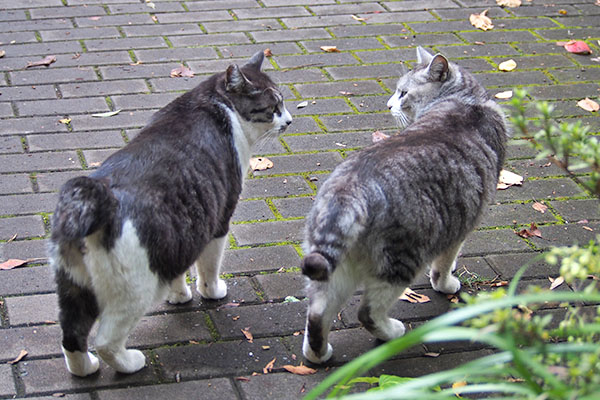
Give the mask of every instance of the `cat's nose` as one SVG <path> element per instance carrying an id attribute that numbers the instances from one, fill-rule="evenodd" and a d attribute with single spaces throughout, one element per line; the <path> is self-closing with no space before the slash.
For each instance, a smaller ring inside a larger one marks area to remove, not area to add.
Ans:
<path id="1" fill-rule="evenodd" d="M 391 110 L 393 106 L 388 104 L 387 106 L 389 107 L 387 108 Z"/>
<path id="2" fill-rule="evenodd" d="M 289 119 L 285 121 L 288 126 L 293 122 L 291 121 L 293 120 Z"/>

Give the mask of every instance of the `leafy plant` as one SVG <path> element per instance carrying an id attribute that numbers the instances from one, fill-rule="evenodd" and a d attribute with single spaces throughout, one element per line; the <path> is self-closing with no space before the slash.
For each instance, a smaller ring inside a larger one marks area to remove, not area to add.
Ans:
<path id="1" fill-rule="evenodd" d="M 596 240 L 585 246 L 558 247 L 541 256 L 553 264 L 561 263 L 561 275 L 568 284 L 584 286 L 581 291 L 551 291 L 532 286 L 525 294 L 517 294 L 517 286 L 527 266 L 518 272 L 507 289 L 503 288 L 473 296 L 463 294 L 464 306 L 434 319 L 409 332 L 404 336 L 384 344 L 345 365 L 329 376 L 307 395 L 305 399 L 315 399 L 330 389 L 329 397 L 345 396 L 354 383 L 361 382 L 379 385 L 374 390 L 347 396 L 348 399 L 448 399 L 475 393 L 493 394 L 494 398 L 512 399 L 589 400 L 600 398 L 600 316 L 598 306 L 582 306 L 600 303 L 600 292 L 596 284 L 600 268 L 600 248 Z M 517 131 L 530 140 L 534 147 L 540 151 L 540 158 L 548 158 L 596 195 L 600 197 L 600 147 L 597 141 L 580 122 L 555 124 L 551 117 L 552 106 L 544 102 L 535 104 L 540 118 L 529 121 L 527 117 L 526 92 L 517 89 L 511 103 L 513 111 L 511 121 Z M 377 378 L 355 378 L 402 351 L 420 343 L 459 341 L 464 340 L 483 343 L 496 350 L 494 354 L 458 366 L 452 369 L 412 379 L 393 377 L 383 375 Z M 553 319 L 553 315 L 542 309 L 547 303 L 560 304 L 565 312 L 559 323 Z M 574 172 L 587 167 L 589 175 L 584 177 Z"/>

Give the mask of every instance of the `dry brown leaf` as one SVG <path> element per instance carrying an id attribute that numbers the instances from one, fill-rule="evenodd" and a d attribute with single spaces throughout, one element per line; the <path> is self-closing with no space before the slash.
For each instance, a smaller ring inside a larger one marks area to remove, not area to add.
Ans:
<path id="1" fill-rule="evenodd" d="M 260 171 L 272 168 L 274 164 L 273 163 L 272 161 L 265 157 L 254 157 L 250 159 L 250 168 L 254 171 Z"/>
<path id="2" fill-rule="evenodd" d="M 512 98 L 513 94 L 513 91 L 511 90 L 507 90 L 509 91 L 505 91 L 497 93 L 494 96 L 495 98 L 503 100 Z"/>
<path id="3" fill-rule="evenodd" d="M 266 48 L 263 52 L 265 57 L 272 57 L 272 52 L 270 48 Z"/>
<path id="4" fill-rule="evenodd" d="M 337 46 L 322 46 L 319 48 L 325 52 L 331 53 L 334 52 L 339 52 L 341 51 L 337 49 Z"/>
<path id="5" fill-rule="evenodd" d="M 375 143 L 382 141 L 390 137 L 390 136 L 378 130 L 372 133 L 372 142 Z"/>
<path id="6" fill-rule="evenodd" d="M 235 380 L 240 381 L 249 382 L 250 380 L 250 378 L 245 377 L 241 376 L 240 377 L 236 377 Z"/>
<path id="7" fill-rule="evenodd" d="M 517 66 L 516 62 L 512 59 L 510 59 L 501 63 L 500 63 L 498 67 L 500 71 L 508 72 L 514 70 Z"/>
<path id="8" fill-rule="evenodd" d="M 550 277 L 548 277 L 551 283 L 550 290 L 553 290 L 558 287 L 564 283 L 564 277 L 560 276 L 554 279 Z"/>
<path id="9" fill-rule="evenodd" d="M 547 211 L 548 207 L 545 205 L 536 201 L 532 204 L 532 208 L 537 211 L 538 211 L 543 214 L 544 213 Z"/>
<path id="10" fill-rule="evenodd" d="M 21 350 L 19 354 L 16 358 L 11 361 L 8 362 L 8 364 L 16 364 L 28 355 L 28 352 L 25 350 Z"/>
<path id="11" fill-rule="evenodd" d="M 451 295 L 447 295 L 447 299 L 452 303 L 459 303 L 459 299 L 457 295 L 453 294 Z"/>
<path id="12" fill-rule="evenodd" d="M 591 232 L 595 231 L 590 227 L 586 226 L 583 226 L 583 229 L 587 230 Z"/>
<path id="13" fill-rule="evenodd" d="M 486 15 L 489 10 L 487 9 L 479 14 L 471 14 L 469 18 L 470 23 L 475 27 L 484 31 L 490 30 L 494 27 L 490 18 Z"/>
<path id="14" fill-rule="evenodd" d="M 271 371 L 272 371 L 274 364 L 276 360 L 276 357 L 275 357 L 268 363 L 267 364 L 263 369 L 263 373 L 266 374 L 267 374 Z"/>
<path id="15" fill-rule="evenodd" d="M 565 48 L 568 52 L 579 55 L 588 55 L 592 53 L 592 51 L 587 43 L 581 40 L 571 40 L 567 42 L 557 42 L 556 44 Z"/>
<path id="16" fill-rule="evenodd" d="M 430 299 L 428 296 L 414 292 L 411 288 L 406 288 L 403 293 L 399 298 L 399 300 L 407 301 L 414 304 L 415 303 L 426 303 L 430 301 Z"/>
<path id="17" fill-rule="evenodd" d="M 452 388 L 455 389 L 466 386 L 467 384 L 467 382 L 465 381 L 458 381 L 460 382 L 455 382 L 452 384 Z"/>
<path id="18" fill-rule="evenodd" d="M 189 68 L 183 65 L 180 65 L 180 66 L 171 70 L 170 75 L 172 77 L 193 77 L 194 75 L 193 71 Z"/>
<path id="19" fill-rule="evenodd" d="M 28 62 L 27 66 L 24 68 L 29 68 L 39 66 L 48 66 L 56 61 L 56 56 L 52 55 L 49 55 L 40 60 L 33 62 Z"/>
<path id="20" fill-rule="evenodd" d="M 516 232 L 518 236 L 525 238 L 536 237 L 542 238 L 542 236 L 541 232 L 535 223 L 532 222 L 530 225 L 530 228 L 524 229 L 518 232 Z"/>
<path id="21" fill-rule="evenodd" d="M 10 259 L 4 262 L 0 263 L 0 270 L 8 270 L 26 265 L 26 264 L 31 263 L 43 261 L 46 260 L 43 258 L 34 258 L 25 260 L 17 259 Z"/>
<path id="22" fill-rule="evenodd" d="M 577 105 L 581 108 L 587 111 L 591 112 L 595 112 L 599 110 L 600 109 L 600 105 L 596 102 L 586 97 L 586 98 L 579 101 L 578 101 Z"/>
<path id="23" fill-rule="evenodd" d="M 429 357 L 436 358 L 440 356 L 440 353 L 434 352 L 428 352 L 423 354 L 424 356 Z"/>
<path id="24" fill-rule="evenodd" d="M 499 180 L 497 185 L 497 189 L 500 190 L 506 189 L 512 186 L 521 186 L 523 183 L 523 177 L 519 175 L 509 171 L 505 170 L 501 170 L 499 177 Z"/>
<path id="25" fill-rule="evenodd" d="M 521 0 L 496 0 L 497 5 L 505 7 L 514 8 L 520 7 L 522 3 Z"/>
<path id="26" fill-rule="evenodd" d="M 355 20 L 358 21 L 366 21 L 366 19 L 364 18 L 359 17 L 355 15 L 350 16 Z"/>
<path id="27" fill-rule="evenodd" d="M 266 345 L 264 345 L 260 347 L 264 350 L 269 350 L 270 348 L 270 346 Z"/>
<path id="28" fill-rule="evenodd" d="M 284 365 L 283 367 L 285 370 L 293 374 L 300 375 L 309 375 L 314 374 L 318 371 L 317 370 L 306 366 L 302 364 L 298 365 L 300 366 Z"/>
<path id="29" fill-rule="evenodd" d="M 247 327 L 243 329 L 240 329 L 241 331 L 244 335 L 249 343 L 253 343 L 253 336 L 251 332 L 250 331 L 250 327 Z"/>

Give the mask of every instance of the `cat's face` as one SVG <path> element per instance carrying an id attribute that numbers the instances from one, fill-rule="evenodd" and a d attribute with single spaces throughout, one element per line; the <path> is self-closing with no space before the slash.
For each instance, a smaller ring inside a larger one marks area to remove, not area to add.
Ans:
<path id="1" fill-rule="evenodd" d="M 260 70 L 264 57 L 263 51 L 254 55 L 250 60 L 240 68 L 236 65 L 231 65 L 226 71 L 226 91 L 236 110 L 243 119 L 259 127 L 264 133 L 282 133 L 292 121 L 291 115 L 285 107 L 282 94 L 275 83 L 264 73 Z"/>
<path id="2" fill-rule="evenodd" d="M 414 121 L 420 113 L 438 94 L 443 83 L 448 79 L 450 66 L 446 58 L 440 54 L 433 56 L 420 47 L 417 50 L 418 65 L 414 69 L 400 77 L 396 90 L 387 103 L 388 107 L 393 115 L 401 126 L 405 127 Z"/>

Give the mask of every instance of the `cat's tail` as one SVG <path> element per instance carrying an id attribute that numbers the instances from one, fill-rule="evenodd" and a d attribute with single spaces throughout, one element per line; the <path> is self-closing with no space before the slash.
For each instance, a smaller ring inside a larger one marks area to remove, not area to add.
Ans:
<path id="1" fill-rule="evenodd" d="M 333 196 L 320 204 L 316 204 L 307 224 L 305 247 L 307 253 L 301 264 L 302 273 L 313 280 L 327 281 L 344 255 L 353 247 L 365 229 L 366 213 L 366 204 L 359 199 L 343 196 Z"/>
<path id="2" fill-rule="evenodd" d="M 58 203 L 52 219 L 52 240 L 57 242 L 70 241 L 83 238 L 97 231 L 103 226 L 112 222 L 116 213 L 118 202 L 109 188 L 100 180 L 88 177 L 76 177 L 66 182 L 60 190 Z"/>

